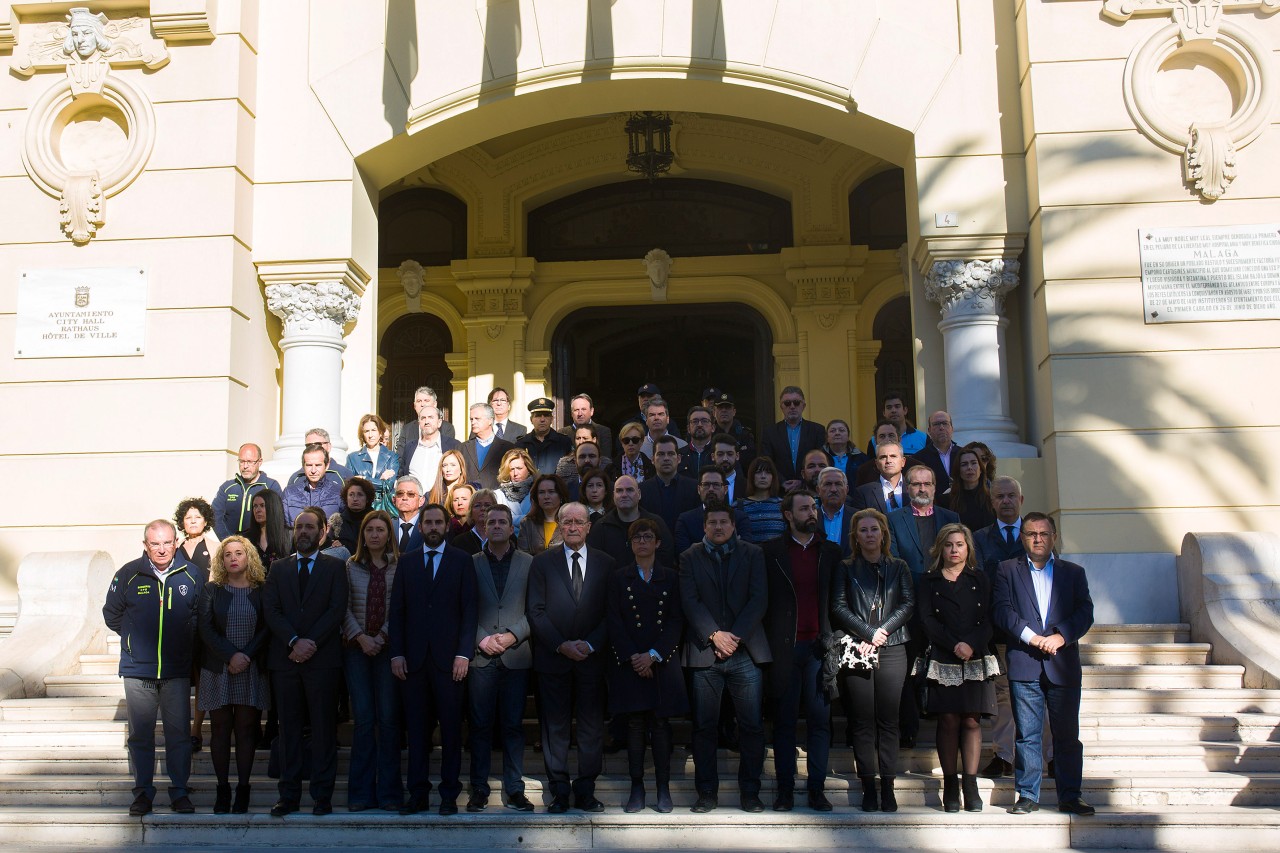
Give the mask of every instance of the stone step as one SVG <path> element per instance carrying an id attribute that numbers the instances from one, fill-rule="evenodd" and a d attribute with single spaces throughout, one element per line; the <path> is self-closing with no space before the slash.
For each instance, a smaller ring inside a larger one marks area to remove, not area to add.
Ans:
<path id="1" fill-rule="evenodd" d="M 1125 624 L 1094 625 L 1080 641 L 1082 645 L 1093 645 L 1107 643 L 1178 643 L 1190 641 L 1190 625 L 1186 623 L 1164 623 L 1148 624 Z"/>
<path id="2" fill-rule="evenodd" d="M 94 675 L 117 676 L 119 664 L 119 654 L 85 654 L 80 656 L 79 661 L 80 675 Z"/>
<path id="3" fill-rule="evenodd" d="M 1134 689 L 1157 688 L 1215 688 L 1231 689 L 1242 687 L 1244 668 L 1240 666 L 1182 664 L 1159 666 L 1083 666 L 1083 688 L 1105 688 Z"/>
<path id="4" fill-rule="evenodd" d="M 123 681 L 114 675 L 95 674 L 91 675 L 79 674 L 57 676 L 46 676 L 45 683 L 47 696 L 53 698 L 84 697 L 112 697 L 124 699 Z"/>
<path id="5" fill-rule="evenodd" d="M 1226 771 L 1280 773 L 1280 742 L 1243 743 L 1193 742 L 1108 742 L 1085 750 L 1085 775 L 1122 776 L 1137 774 L 1153 775 L 1165 772 L 1197 773 Z M 112 744 L 58 747 L 44 745 L 0 747 L 0 776 L 50 774 L 69 776 L 80 775 L 125 775 L 129 768 L 122 740 Z M 932 773 L 939 767 L 935 749 L 919 746 L 901 751 L 899 769 L 903 772 Z M 829 763 L 832 773 L 852 773 L 853 752 L 845 747 L 833 747 Z M 694 768 L 691 754 L 681 745 L 676 750 L 671 764 L 673 775 L 693 778 Z M 628 768 L 625 752 L 604 755 L 604 772 L 625 776 Z M 718 750 L 719 771 L 731 777 L 737 773 L 739 756 L 727 750 Z M 543 756 L 529 749 L 525 758 L 525 772 L 533 777 L 543 773 Z M 193 771 L 199 775 L 213 772 L 207 748 L 193 757 Z M 267 750 L 259 750 L 255 757 L 254 774 L 265 775 L 269 758 Z M 349 763 L 349 748 L 341 747 L 338 752 L 339 773 L 345 773 Z M 765 773 L 773 774 L 773 750 L 766 749 Z M 797 763 L 803 775 L 807 764 L 802 750 Z M 156 754 L 159 768 L 164 766 L 163 749 Z M 432 759 L 438 762 L 439 750 L 434 751 Z"/>
<path id="6" fill-rule="evenodd" d="M 1212 645 L 1205 643 L 1132 643 L 1107 642 L 1081 646 L 1081 660 L 1084 665 L 1206 665 Z"/>
<path id="7" fill-rule="evenodd" d="M 908 806 L 893 814 L 866 814 L 846 805 L 825 816 L 806 811 L 746 815 L 731 807 L 737 798 L 729 797 L 722 808 L 705 816 L 678 813 L 527 815 L 501 810 L 443 818 L 431 813 L 407 817 L 378 812 L 338 813 L 317 819 L 305 811 L 280 820 L 264 815 L 173 815 L 162 810 L 138 820 L 113 809 L 0 807 L 0 833 L 13 845 L 66 845 L 79 848 L 156 846 L 189 849 L 222 845 L 232 849 L 295 847 L 330 850 L 363 847 L 420 847 L 428 837 L 432 847 L 459 850 L 530 849 L 782 849 L 831 850 L 848 848 L 852 837 L 863 849 L 997 849 L 1040 850 L 1144 848 L 1166 850 L 1210 849 L 1274 851 L 1280 816 L 1268 810 L 1222 808 L 1171 812 L 1145 809 L 1105 809 L 1092 818 L 1077 818 L 1047 810 L 1024 816 L 1011 816 L 995 807 L 978 814 L 946 814 L 931 806 Z"/>
<path id="8" fill-rule="evenodd" d="M 1 700 L 0 705 L 0 720 L 10 721 L 105 720 L 126 720 L 123 696 L 114 696 L 63 697 Z"/>
<path id="9" fill-rule="evenodd" d="M 1155 776 L 1087 777 L 1083 780 L 1083 797 L 1092 804 L 1104 807 L 1147 806 L 1158 807 L 1248 805 L 1273 805 L 1280 797 L 1280 774 L 1167 774 Z M 0 807 L 39 806 L 126 808 L 132 802 L 132 778 L 119 775 L 99 779 L 90 777 L 33 775 L 29 776 L 0 776 Z M 940 806 L 941 776 L 910 773 L 899 776 L 895 788 L 900 803 L 905 806 Z M 825 781 L 824 790 L 833 803 L 846 806 L 860 804 L 861 786 L 856 777 L 831 775 Z M 998 780 L 978 779 L 983 801 L 992 807 L 1008 807 L 1016 798 L 1012 778 Z M 627 798 L 630 782 L 625 776 L 605 775 L 597 780 L 597 794 L 607 807 L 617 807 Z M 252 779 L 251 808 L 265 812 L 279 798 L 275 780 L 260 775 Z M 191 777 L 192 800 L 201 812 L 212 808 L 216 780 L 212 775 L 198 774 Z M 672 778 L 673 801 L 680 806 L 692 805 L 697 795 L 690 777 Z M 545 781 L 539 777 L 525 776 L 526 794 L 539 806 L 544 804 Z M 340 774 L 335 786 L 334 805 L 343 810 L 348 799 L 346 776 Z M 501 778 L 491 777 L 490 813 L 500 808 Z M 1045 805 L 1057 803 L 1051 778 L 1042 785 Z M 770 798 L 777 788 L 771 776 L 762 779 L 763 794 Z M 735 790 L 733 780 L 721 780 L 727 803 Z M 796 781 L 803 812 L 804 775 Z M 653 795 L 652 768 L 646 768 L 649 795 Z"/>

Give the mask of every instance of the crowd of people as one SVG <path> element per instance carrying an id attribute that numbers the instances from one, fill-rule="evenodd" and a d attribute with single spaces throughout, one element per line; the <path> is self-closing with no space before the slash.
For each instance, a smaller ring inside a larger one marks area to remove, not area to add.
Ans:
<path id="1" fill-rule="evenodd" d="M 524 778 L 526 698 L 534 696 L 548 813 L 604 810 L 595 789 L 608 742 L 626 751 L 631 787 L 622 810 L 671 812 L 672 719 L 691 717 L 697 814 L 719 807 L 718 748 L 737 749 L 739 807 L 759 813 L 768 721 L 775 757 L 774 811 L 793 810 L 802 718 L 807 807 L 825 813 L 834 706 L 842 709 L 863 811 L 895 811 L 900 749 L 914 747 L 922 715 L 934 718 L 945 811 L 982 811 L 977 776 L 1014 776 L 1014 815 L 1038 810 L 1045 759 L 1056 783 L 1058 810 L 1092 815 L 1081 794 L 1079 641 L 1093 623 L 1085 570 L 1056 556 L 1056 522 L 1043 512 L 1023 512 L 1022 489 L 981 442 L 958 446 L 946 411 L 931 413 L 925 433 L 912 426 L 903 396 L 890 393 L 865 453 L 852 442 L 847 421 L 809 422 L 803 390 L 788 385 L 779 397 L 783 418 L 755 435 L 738 420 L 732 395 L 708 388 L 678 434 L 658 387 L 647 383 L 638 390 L 639 412 L 615 431 L 597 423 L 588 394 L 570 399 L 571 423 L 553 429 L 554 401 L 534 399 L 528 427 L 511 419 L 510 395 L 500 387 L 469 410 L 470 436 L 460 442 L 425 386 L 414 395 L 415 419 L 394 442 L 386 423 L 372 413 L 359 420 L 360 448 L 338 464 L 324 429 L 308 431 L 299 469 L 282 484 L 263 475 L 258 445 L 240 447 L 237 474 L 207 501 L 192 497 L 144 528 L 144 554 L 115 573 L 103 610 L 108 627 L 120 634 L 136 816 L 153 809 L 156 718 L 161 718 L 172 810 L 194 812 L 188 789 L 191 761 L 208 714 L 217 813 L 248 811 L 255 749 L 270 744 L 279 772 L 275 817 L 298 811 L 306 779 L 314 815 L 333 811 L 341 696 L 353 723 L 346 809 L 419 813 L 431 806 L 430 754 L 439 731 L 438 812 L 459 812 L 465 731 L 470 755 L 465 810 L 488 808 L 493 740 L 501 742 L 503 806 L 530 813 Z M 994 757 L 982 768 L 982 718 L 993 718 Z"/>

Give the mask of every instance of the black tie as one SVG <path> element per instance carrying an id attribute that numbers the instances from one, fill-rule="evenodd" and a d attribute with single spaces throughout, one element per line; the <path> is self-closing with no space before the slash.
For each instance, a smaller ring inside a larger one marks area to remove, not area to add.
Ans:
<path id="1" fill-rule="evenodd" d="M 304 557 L 299 557 L 298 563 L 299 569 L 299 583 L 300 595 L 305 595 L 306 590 L 310 574 L 310 558 Z"/>
<path id="2" fill-rule="evenodd" d="M 1005 542 L 1009 547 L 1013 547 L 1015 543 L 1014 530 L 1014 525 L 1006 525 L 1004 529 L 1005 533 Z"/>
<path id="3" fill-rule="evenodd" d="M 895 509 L 901 507 L 895 491 L 890 491 L 888 498 L 888 505 L 890 509 Z"/>
<path id="4" fill-rule="evenodd" d="M 583 574 L 580 559 L 580 555 L 576 552 L 572 552 L 572 558 L 571 581 L 572 593 L 576 603 L 580 600 L 584 582 Z"/>
<path id="5" fill-rule="evenodd" d="M 437 552 L 428 550 L 427 552 L 426 571 L 433 580 L 435 572 L 434 563 Z"/>
<path id="6" fill-rule="evenodd" d="M 410 523 L 401 523 L 402 533 L 399 543 L 399 549 L 402 553 L 407 552 L 413 525 Z"/>

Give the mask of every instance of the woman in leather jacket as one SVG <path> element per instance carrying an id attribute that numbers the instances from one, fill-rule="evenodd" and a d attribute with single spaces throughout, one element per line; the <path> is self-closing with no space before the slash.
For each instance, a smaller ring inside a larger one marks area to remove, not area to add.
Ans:
<path id="1" fill-rule="evenodd" d="M 890 555 L 890 533 L 886 517 L 875 508 L 858 511 L 850 521 L 853 556 L 843 561 L 832 580 L 832 627 L 849 635 L 854 641 L 879 650 L 879 663 L 877 669 L 842 669 L 846 690 L 851 697 L 854 715 L 851 724 L 856 770 L 863 787 L 863 811 L 897 811 L 894 783 L 898 760 L 899 734 L 899 705 L 907 668 L 908 625 L 914 610 L 914 583 L 907 563 Z M 880 781 L 878 796 L 875 781 L 878 766 Z"/>

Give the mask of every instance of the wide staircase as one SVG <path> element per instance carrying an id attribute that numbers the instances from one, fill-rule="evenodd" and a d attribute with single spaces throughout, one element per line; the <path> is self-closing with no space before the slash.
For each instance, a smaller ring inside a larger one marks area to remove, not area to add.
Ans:
<path id="1" fill-rule="evenodd" d="M 1098 815 L 1081 819 L 1056 812 L 1052 780 L 1046 779 L 1042 811 L 1018 818 L 1004 812 L 1014 799 L 1011 779 L 980 780 L 987 807 L 983 814 L 945 814 L 940 806 L 941 781 L 928 720 L 914 749 L 903 751 L 898 814 L 863 814 L 841 717 L 833 725 L 836 743 L 825 788 L 837 809 L 820 816 L 799 805 L 793 813 L 744 814 L 736 809 L 736 753 L 721 751 L 721 809 L 706 815 L 691 815 L 686 807 L 694 801 L 692 758 L 679 746 L 673 758 L 674 814 L 624 815 L 619 807 L 629 787 L 624 753 L 609 755 L 596 793 L 609 806 L 604 814 L 528 815 L 501 809 L 496 793 L 487 812 L 442 818 L 433 813 L 406 817 L 381 812 L 345 813 L 346 747 L 341 750 L 335 815 L 316 819 L 307 810 L 280 820 L 265 814 L 275 799 L 275 782 L 266 776 L 268 752 L 259 750 L 251 815 L 211 815 L 214 781 L 207 748 L 195 756 L 192 784 L 198 815 L 181 816 L 168 813 L 161 751 L 156 812 L 140 820 L 125 814 L 132 797 L 126 757 L 122 686 L 115 674 L 118 648 L 114 643 L 81 658 L 80 673 L 46 678 L 47 698 L 0 701 L 0 845 L 9 850 L 54 846 L 81 849 L 151 845 L 196 848 L 422 846 L 458 848 L 587 848 L 831 849 L 845 847 L 971 849 L 985 847 L 1032 849 L 1098 848 L 1279 850 L 1280 838 L 1280 692 L 1242 688 L 1242 667 L 1211 665 L 1211 647 L 1189 641 L 1187 625 L 1095 626 L 1084 645 L 1085 675 L 1081 730 L 1085 748 L 1084 798 L 1098 807 Z M 527 793 L 542 806 L 542 756 L 532 748 L 537 726 L 530 713 L 526 767 Z M 772 753 L 766 760 L 763 798 L 772 800 Z M 676 727 L 676 744 L 688 742 L 688 723 Z M 339 740 L 349 742 L 349 725 Z"/>

